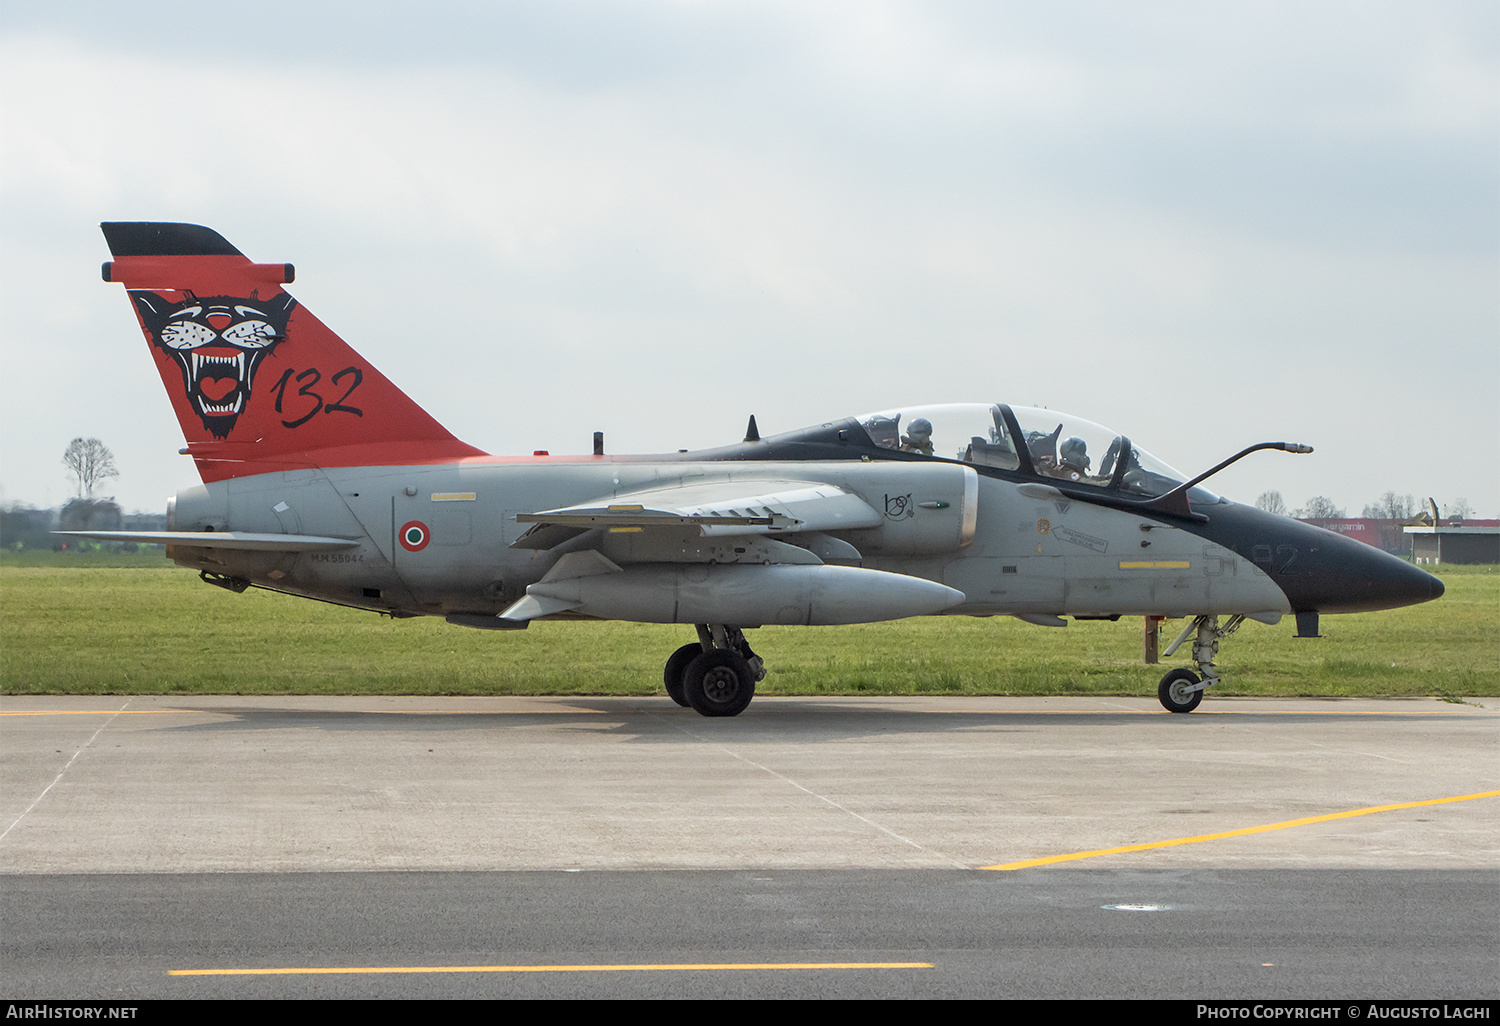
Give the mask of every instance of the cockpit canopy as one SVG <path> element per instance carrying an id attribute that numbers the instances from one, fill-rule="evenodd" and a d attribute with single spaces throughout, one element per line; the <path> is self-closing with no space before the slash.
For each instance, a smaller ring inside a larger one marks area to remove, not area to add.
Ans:
<path id="1" fill-rule="evenodd" d="M 1187 480 L 1186 476 L 1132 443 L 1129 438 L 1081 418 L 1049 410 L 1000 404 L 949 404 L 880 411 L 855 418 L 875 447 L 990 467 L 1068 484 L 1109 490 L 1142 499 L 1163 495 Z M 1198 503 L 1214 503 L 1220 499 L 1204 488 L 1191 488 L 1191 499 Z"/>

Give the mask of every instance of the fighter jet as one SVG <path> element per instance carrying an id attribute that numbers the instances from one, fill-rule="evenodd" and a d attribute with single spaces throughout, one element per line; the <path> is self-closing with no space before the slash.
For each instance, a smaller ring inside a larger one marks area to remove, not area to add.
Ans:
<path id="1" fill-rule="evenodd" d="M 1171 712 L 1189 713 L 1221 676 L 1214 663 L 1220 642 L 1248 619 L 1270 624 L 1292 615 L 1300 637 L 1317 636 L 1319 615 L 1392 608 L 1438 598 L 1442 582 L 1397 558 L 1334 533 L 1230 501 L 1203 487 L 1209 476 L 1256 450 L 1312 451 L 1291 442 L 1260 443 L 1193 477 L 1181 474 L 1121 434 L 1069 414 L 997 402 L 911 407 L 846 416 L 762 439 L 752 415 L 743 440 L 719 448 L 640 456 L 606 454 L 599 433 L 588 455 L 492 456 L 457 439 L 286 292 L 293 265 L 253 263 L 215 231 L 187 223 L 103 223 L 111 256 L 102 278 L 125 286 L 203 482 L 170 499 L 164 532 L 72 532 L 90 537 L 164 544 L 170 560 L 235 593 L 256 587 L 400 617 L 439 616 L 465 628 L 522 629 L 535 619 L 592 619 L 692 625 L 696 634 L 665 661 L 667 695 L 706 716 L 737 716 L 767 672 L 744 632 L 759 626 L 852 624 L 926 615 L 1013 616 L 1038 625 L 1128 617 L 1187 620 L 1166 656 L 1189 642 L 1194 669 L 1174 668 L 1159 681 L 1159 701 Z"/>

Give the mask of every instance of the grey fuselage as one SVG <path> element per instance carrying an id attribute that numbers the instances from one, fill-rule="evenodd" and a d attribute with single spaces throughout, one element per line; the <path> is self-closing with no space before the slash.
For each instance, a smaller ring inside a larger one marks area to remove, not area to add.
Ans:
<path id="1" fill-rule="evenodd" d="M 807 460 L 696 458 L 692 455 L 655 458 L 594 457 L 480 458 L 434 465 L 309 469 L 241 477 L 185 490 L 168 509 L 171 530 L 258 532 L 347 538 L 351 546 L 339 551 L 267 552 L 174 544 L 170 558 L 213 577 L 399 616 L 434 615 L 481 627 L 521 597 L 570 552 L 595 550 L 622 567 L 762 566 L 788 562 L 855 566 L 938 582 L 964 594 L 945 614 L 1101 617 L 1242 614 L 1273 622 L 1278 615 L 1304 611 L 1339 612 L 1401 605 L 1433 598 L 1432 578 L 1396 558 L 1318 528 L 1218 499 L 1203 522 L 1140 513 L 1039 491 L 1033 482 L 944 460 L 857 458 Z M 706 536 L 700 528 L 582 531 L 549 548 L 515 547 L 529 528 L 517 515 L 677 486 L 772 480 L 832 485 L 858 496 L 882 517 L 878 525 Z M 648 602 L 615 618 L 674 623 L 675 616 Z M 418 544 L 404 543 L 400 532 L 411 523 L 422 527 Z"/>

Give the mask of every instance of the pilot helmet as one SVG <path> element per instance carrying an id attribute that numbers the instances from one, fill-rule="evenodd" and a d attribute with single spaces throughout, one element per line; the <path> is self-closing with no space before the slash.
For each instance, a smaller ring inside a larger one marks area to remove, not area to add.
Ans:
<path id="1" fill-rule="evenodd" d="M 1090 460 L 1087 454 L 1085 441 L 1077 436 L 1071 436 L 1062 442 L 1059 448 L 1060 461 L 1063 465 L 1082 470 L 1089 470 Z"/>
<path id="2" fill-rule="evenodd" d="M 931 438 L 932 430 L 932 426 L 929 420 L 920 417 L 912 420 L 909 426 L 909 435 L 915 440 L 919 440 L 924 441 Z"/>
<path id="3" fill-rule="evenodd" d="M 899 417 L 893 418 L 883 415 L 875 415 L 867 420 L 864 425 L 876 445 L 886 448 L 895 448 L 899 443 Z"/>

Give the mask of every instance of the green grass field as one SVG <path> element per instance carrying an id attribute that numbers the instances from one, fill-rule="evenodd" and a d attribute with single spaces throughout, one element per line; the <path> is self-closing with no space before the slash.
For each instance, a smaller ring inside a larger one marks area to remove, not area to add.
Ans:
<path id="1" fill-rule="evenodd" d="M 252 589 L 240 596 L 202 584 L 192 572 L 171 566 L 157 553 L 5 553 L 0 561 L 0 691 L 9 694 L 380 694 L 431 695 L 663 693 L 660 668 L 671 650 L 693 639 L 692 628 L 610 623 L 544 622 L 516 632 L 477 631 L 428 618 L 397 620 Z M 748 637 L 771 671 L 758 690 L 768 694 L 1153 695 L 1166 665 L 1186 665 L 1185 652 L 1157 668 L 1142 665 L 1140 619 L 1043 629 L 1008 618 L 931 618 L 861 626 L 759 629 Z M 1440 567 L 1448 592 L 1437 602 L 1381 613 L 1323 617 L 1323 639 L 1295 639 L 1290 617 L 1274 628 L 1250 622 L 1224 644 L 1218 662 L 1226 678 L 1217 695 L 1494 697 L 1500 694 L 1500 575 L 1495 567 Z M 1184 622 L 1163 624 L 1163 648 Z"/>

